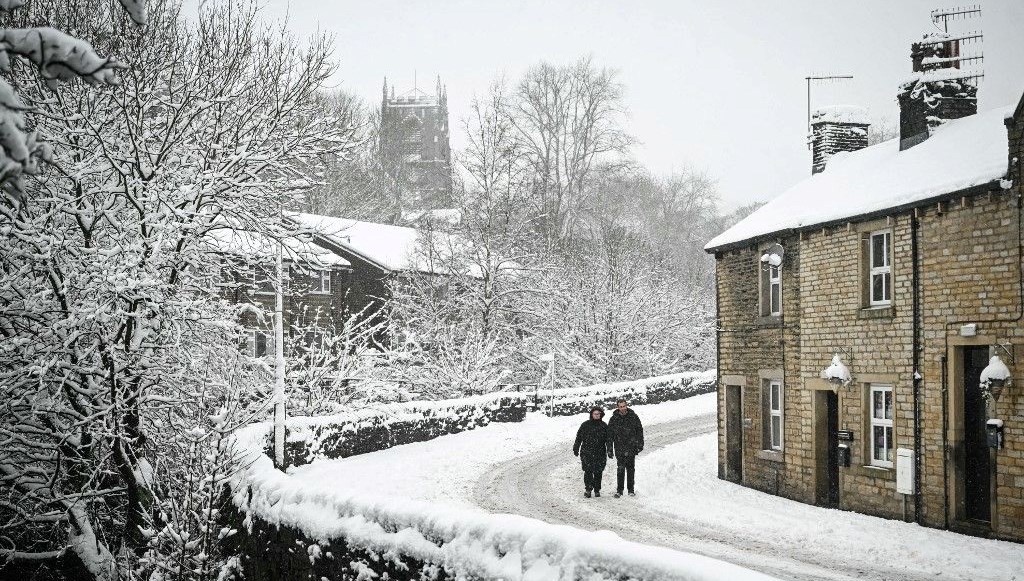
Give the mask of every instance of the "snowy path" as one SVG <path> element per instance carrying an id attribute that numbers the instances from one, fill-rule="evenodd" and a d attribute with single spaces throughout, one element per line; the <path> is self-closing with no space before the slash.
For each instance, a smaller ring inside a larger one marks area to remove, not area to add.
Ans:
<path id="1" fill-rule="evenodd" d="M 627 539 L 706 555 L 787 579 L 972 580 L 1024 581 L 1024 545 L 974 538 L 906 523 L 806 505 L 719 480 L 716 476 L 715 394 L 706 394 L 682 401 L 635 408 L 645 423 L 647 446 L 637 463 L 637 498 L 614 499 L 614 460 L 605 471 L 604 498 L 584 500 L 578 459 L 571 455 L 571 439 L 583 417 L 549 418 L 533 413 L 521 424 L 503 424 L 347 459 L 318 462 L 290 470 L 294 475 L 346 491 L 431 501 L 455 506 L 522 515 L 590 530 L 608 529 Z"/>
<path id="2" fill-rule="evenodd" d="M 618 499 L 611 497 L 615 489 L 615 462 L 610 460 L 605 472 L 603 498 L 589 500 L 582 497 L 577 458 L 566 456 L 564 442 L 545 450 L 503 463 L 477 483 L 473 496 L 475 503 L 491 512 L 512 513 L 589 530 L 610 530 L 629 540 L 707 555 L 787 579 L 893 579 L 893 571 L 889 568 L 874 570 L 861 564 L 852 570 L 836 570 L 835 555 L 825 555 L 811 547 L 795 555 L 789 547 L 785 552 L 776 544 L 768 542 L 754 529 L 745 534 L 720 529 L 698 520 L 685 521 L 685 516 L 665 510 L 644 493 L 644 478 L 650 479 L 642 458 L 638 462 L 638 497 Z M 716 427 L 714 414 L 707 414 L 684 420 L 652 426 L 646 430 L 647 456 L 668 445 L 676 444 L 704 434 L 713 433 Z M 901 576 L 900 579 L 936 579 L 932 574 L 917 577 Z"/>

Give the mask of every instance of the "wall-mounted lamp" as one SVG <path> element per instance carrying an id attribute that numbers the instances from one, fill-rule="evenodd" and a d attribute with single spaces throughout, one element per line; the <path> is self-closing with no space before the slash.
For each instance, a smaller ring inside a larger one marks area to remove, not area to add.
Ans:
<path id="1" fill-rule="evenodd" d="M 833 356 L 830 365 L 821 372 L 821 378 L 826 380 L 835 385 L 849 385 L 852 381 L 852 377 L 848 367 L 843 363 L 838 353 Z"/>
<path id="2" fill-rule="evenodd" d="M 986 394 L 990 394 L 995 399 L 999 398 L 1003 390 L 1010 382 L 1012 377 L 1009 369 L 999 356 L 997 355 L 991 357 L 990 362 L 982 371 L 980 378 L 980 387 Z"/>
<path id="3" fill-rule="evenodd" d="M 774 267 L 779 267 L 781 266 L 784 254 L 784 250 L 781 244 L 776 243 L 767 248 L 760 258 L 761 263 Z"/>

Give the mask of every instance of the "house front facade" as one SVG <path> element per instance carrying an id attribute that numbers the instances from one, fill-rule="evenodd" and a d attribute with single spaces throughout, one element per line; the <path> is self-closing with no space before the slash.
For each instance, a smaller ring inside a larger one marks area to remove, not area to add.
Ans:
<path id="1" fill-rule="evenodd" d="M 975 92 L 962 87 L 950 96 L 950 77 L 924 72 L 902 88 L 901 97 L 937 101 L 937 107 L 905 107 L 904 116 L 950 112 L 943 125 L 856 151 L 830 151 L 822 170 L 778 197 L 706 245 L 717 262 L 719 477 L 803 502 L 1005 539 L 1024 541 L 1024 260 L 1022 255 L 1021 162 L 1024 158 L 1024 98 L 1014 106 L 974 114 Z M 926 125 L 932 120 L 900 119 L 903 132 Z M 861 131 L 846 114 L 837 130 Z"/>

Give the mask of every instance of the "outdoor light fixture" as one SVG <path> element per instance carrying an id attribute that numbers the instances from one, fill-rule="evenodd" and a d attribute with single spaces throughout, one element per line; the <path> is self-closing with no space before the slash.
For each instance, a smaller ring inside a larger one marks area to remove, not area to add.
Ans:
<path id="1" fill-rule="evenodd" d="M 1009 384 L 1011 378 L 1011 374 L 1008 368 L 997 354 L 990 359 L 990 363 L 983 370 L 980 377 L 980 387 L 986 394 L 990 394 L 994 399 L 998 399 L 1002 392 L 1004 387 Z"/>
<path id="2" fill-rule="evenodd" d="M 826 380 L 835 385 L 847 385 L 852 382 L 852 377 L 848 367 L 842 363 L 841 356 L 837 353 L 833 357 L 830 365 L 821 372 L 821 378 Z"/>
<path id="3" fill-rule="evenodd" d="M 784 252 L 783 247 L 777 243 L 766 249 L 760 258 L 760 262 L 769 265 L 773 267 L 777 267 L 781 266 Z"/>

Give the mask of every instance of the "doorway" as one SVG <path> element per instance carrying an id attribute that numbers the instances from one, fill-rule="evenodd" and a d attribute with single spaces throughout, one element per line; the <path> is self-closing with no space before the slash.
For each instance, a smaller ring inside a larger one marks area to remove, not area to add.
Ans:
<path id="1" fill-rule="evenodd" d="M 987 412 L 986 403 L 979 385 L 981 372 L 988 363 L 989 350 L 987 346 L 969 346 L 963 348 L 963 387 L 964 465 L 964 515 L 970 521 L 991 522 L 991 479 L 990 452 L 987 444 L 986 431 Z"/>
<path id="2" fill-rule="evenodd" d="M 743 437 L 742 420 L 742 387 L 735 385 L 726 385 L 726 424 L 725 428 L 726 438 L 726 479 L 733 482 L 742 482 Z"/>
<path id="3" fill-rule="evenodd" d="M 838 418 L 838 393 L 829 389 L 815 391 L 816 454 L 817 486 L 817 504 L 824 507 L 838 508 L 840 503 L 840 492 L 838 450 L 839 443 L 838 436 L 839 423 Z"/>

